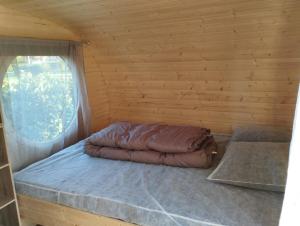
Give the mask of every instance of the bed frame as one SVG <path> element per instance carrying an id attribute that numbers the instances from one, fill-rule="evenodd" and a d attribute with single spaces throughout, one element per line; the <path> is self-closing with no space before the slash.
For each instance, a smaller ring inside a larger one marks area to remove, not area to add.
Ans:
<path id="1" fill-rule="evenodd" d="M 48 226 L 133 226 L 135 225 L 123 221 L 111 218 L 88 213 L 83 211 L 61 205 L 55 204 L 23 195 L 17 195 L 18 199 L 19 206 L 22 224 L 22 226 L 33 226 L 37 225 Z"/>

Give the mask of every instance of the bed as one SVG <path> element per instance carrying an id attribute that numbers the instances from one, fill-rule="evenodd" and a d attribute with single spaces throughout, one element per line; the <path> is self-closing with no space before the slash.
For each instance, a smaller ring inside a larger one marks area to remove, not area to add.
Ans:
<path id="1" fill-rule="evenodd" d="M 80 142 L 30 166 L 14 174 L 15 183 L 21 208 L 21 216 L 37 224 L 51 225 L 50 221 L 55 222 L 74 222 L 68 225 L 129 225 L 133 224 L 153 226 L 162 225 L 167 226 L 180 225 L 197 226 L 220 225 L 242 225 L 246 226 L 259 225 L 267 226 L 278 225 L 283 198 L 283 193 L 270 192 L 244 188 L 229 185 L 213 183 L 205 179 L 214 169 L 191 169 L 166 166 L 161 166 L 96 158 L 92 158 L 83 152 L 84 141 Z M 43 218 L 50 220 L 42 222 L 34 221 Z M 33 215 L 36 210 L 38 218 L 34 219 Z M 44 208 L 44 216 L 38 210 Z M 216 138 L 217 142 L 225 140 Z"/>

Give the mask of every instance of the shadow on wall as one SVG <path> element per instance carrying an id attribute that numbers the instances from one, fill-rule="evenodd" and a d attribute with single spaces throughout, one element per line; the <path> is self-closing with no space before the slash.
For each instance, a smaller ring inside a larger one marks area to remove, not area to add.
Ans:
<path id="1" fill-rule="evenodd" d="M 278 32 L 279 40 L 279 47 L 284 57 L 280 58 L 281 62 L 285 66 L 287 73 L 283 73 L 281 76 L 286 79 L 285 82 L 289 85 L 289 89 L 282 92 L 287 95 L 286 100 L 280 103 L 284 104 L 288 103 L 294 105 L 291 109 L 291 116 L 287 126 L 292 131 L 292 127 L 294 118 L 298 90 L 300 78 L 300 25 L 299 27 L 300 16 L 299 12 L 300 8 L 300 0 L 292 0 L 288 1 L 283 1 L 282 6 L 282 28 Z M 282 90 L 280 83 L 276 83 L 278 90 Z"/>
<path id="2" fill-rule="evenodd" d="M 241 93 L 241 100 L 245 97 L 248 90 L 257 100 L 257 106 L 253 105 L 253 109 L 249 108 L 251 110 L 249 124 L 256 124 L 280 127 L 285 129 L 289 128 L 291 130 L 292 125 L 298 85 L 300 77 L 300 28 L 299 26 L 300 16 L 299 12 L 300 2 L 296 0 L 289 0 L 285 1 L 261 1 L 256 3 L 260 5 L 257 14 L 258 18 L 251 18 L 258 21 L 257 23 L 252 23 L 249 29 L 254 31 L 257 36 L 252 39 L 248 39 L 244 42 L 256 40 L 254 44 L 249 43 L 252 48 L 247 53 L 252 56 L 252 62 L 251 71 L 248 78 L 247 85 L 244 93 L 239 86 L 231 89 Z M 236 19 L 239 20 L 239 12 L 237 9 L 236 14 Z M 233 122 L 233 127 L 240 123 Z M 233 51 L 233 55 L 238 53 L 235 52 L 238 48 Z M 236 61 L 232 64 L 238 64 L 240 61 Z M 259 108 L 263 113 L 256 111 Z M 238 38 L 238 29 L 236 32 Z M 238 44 L 243 45 L 243 43 Z"/>

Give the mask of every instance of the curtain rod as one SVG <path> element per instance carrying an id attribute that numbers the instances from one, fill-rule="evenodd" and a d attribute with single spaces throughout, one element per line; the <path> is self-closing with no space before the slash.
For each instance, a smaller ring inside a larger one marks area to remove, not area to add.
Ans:
<path id="1" fill-rule="evenodd" d="M 89 40 L 82 40 L 79 42 L 83 45 L 89 46 L 91 43 Z"/>

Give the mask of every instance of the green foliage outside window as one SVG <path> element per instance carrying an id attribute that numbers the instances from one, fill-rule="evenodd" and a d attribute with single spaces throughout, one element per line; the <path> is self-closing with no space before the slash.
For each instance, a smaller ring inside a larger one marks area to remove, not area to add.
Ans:
<path id="1" fill-rule="evenodd" d="M 45 142 L 53 139 L 61 134 L 70 124 L 73 118 L 75 111 L 75 105 L 74 84 L 71 73 L 66 63 L 59 57 L 31 56 L 18 56 L 10 65 L 4 78 L 2 89 L 2 98 L 5 115 L 16 131 L 27 138 L 34 141 Z"/>

